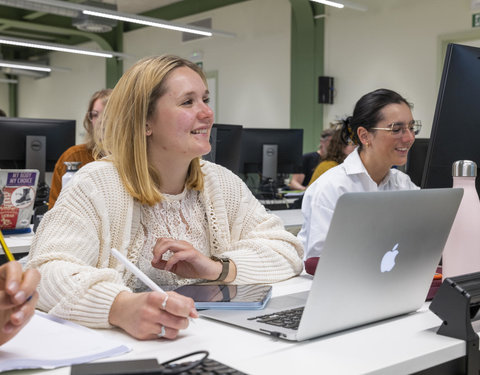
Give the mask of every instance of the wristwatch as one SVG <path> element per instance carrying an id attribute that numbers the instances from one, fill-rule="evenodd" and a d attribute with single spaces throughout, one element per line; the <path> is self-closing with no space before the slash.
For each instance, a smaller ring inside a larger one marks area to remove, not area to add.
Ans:
<path id="1" fill-rule="evenodd" d="M 220 258 L 216 256 L 211 256 L 210 258 L 215 261 L 223 263 L 222 264 L 222 270 L 219 276 L 216 280 L 212 280 L 215 281 L 223 281 L 227 278 L 229 271 L 230 264 L 230 260 L 227 258 Z"/>

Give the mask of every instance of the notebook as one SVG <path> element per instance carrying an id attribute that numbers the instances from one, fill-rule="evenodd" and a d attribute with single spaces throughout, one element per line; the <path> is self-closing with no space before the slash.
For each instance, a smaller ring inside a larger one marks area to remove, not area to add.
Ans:
<path id="1" fill-rule="evenodd" d="M 32 169 L 0 169 L 0 229 L 19 229 L 28 228 L 31 222 L 31 218 L 33 213 L 36 193 L 39 176 L 39 171 Z"/>
<path id="2" fill-rule="evenodd" d="M 202 316 L 250 329 L 288 340 L 300 341 L 332 333 L 415 311 L 421 307 L 424 302 L 463 194 L 463 189 L 433 189 L 427 190 L 351 193 L 345 193 L 338 200 L 310 291 L 272 298 L 263 311 L 221 311 L 207 310 L 200 312 Z M 303 313 L 300 318 L 290 317 L 292 327 L 298 324 L 298 329 L 279 327 L 278 311 L 296 309 Z"/>
<path id="3" fill-rule="evenodd" d="M 49 369 L 97 360 L 126 353 L 132 350 L 129 346 L 106 337 L 102 333 L 44 313 L 36 311 L 29 323 L 13 338 L 2 346 L 0 352 L 0 372 L 21 369 L 32 369 L 36 368 Z"/>

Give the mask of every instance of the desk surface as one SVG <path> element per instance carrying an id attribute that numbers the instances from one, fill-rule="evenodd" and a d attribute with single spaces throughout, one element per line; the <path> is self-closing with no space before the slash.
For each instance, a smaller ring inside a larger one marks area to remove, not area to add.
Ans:
<path id="1" fill-rule="evenodd" d="M 316 339 L 298 343 L 288 342 L 250 331 L 201 318 L 197 320 L 175 340 L 137 341 L 119 330 L 101 330 L 106 335 L 131 346 L 133 350 L 129 353 L 111 360 L 128 360 L 140 358 L 156 358 L 161 362 L 195 350 L 208 350 L 211 357 L 252 375 L 259 374 L 308 374 L 312 373 L 339 374 L 404 374 L 416 372 L 465 355 L 465 343 L 460 340 L 437 335 L 435 332 L 441 321 L 425 307 L 418 312 Z M 310 289 L 311 277 L 307 275 L 302 276 L 274 285 L 273 296 Z M 42 373 L 49 375 L 66 375 L 70 373 L 70 368 L 61 368 Z M 34 374 L 40 371 L 17 371 L 10 374 Z"/>
<path id="2" fill-rule="evenodd" d="M 5 235 L 5 240 L 7 245 L 13 254 L 22 253 L 29 253 L 30 246 L 33 240 L 34 235 L 33 231 L 28 233 Z"/>

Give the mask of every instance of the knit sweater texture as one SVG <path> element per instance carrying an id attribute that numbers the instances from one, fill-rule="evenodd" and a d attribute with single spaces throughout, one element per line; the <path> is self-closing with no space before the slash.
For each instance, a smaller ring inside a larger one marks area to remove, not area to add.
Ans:
<path id="1" fill-rule="evenodd" d="M 136 265 L 147 235 L 141 225 L 141 205 L 127 192 L 113 163 L 106 161 L 96 161 L 88 164 L 75 174 L 71 181 L 61 193 L 54 207 L 43 218 L 32 243 L 27 266 L 38 268 L 42 276 L 38 289 L 40 296 L 37 307 L 53 315 L 91 327 L 100 328 L 110 327 L 108 320 L 109 310 L 116 296 L 122 291 L 131 291 L 134 284 L 134 276 L 110 254 L 110 248 L 116 248 Z M 237 275 L 232 284 L 272 283 L 293 277 L 302 271 L 303 248 L 297 238 L 285 230 L 281 221 L 277 216 L 268 213 L 239 178 L 227 169 L 202 160 L 202 170 L 204 174 L 204 188 L 200 195 L 206 209 L 209 234 L 210 254 L 230 258 L 237 266 Z"/>

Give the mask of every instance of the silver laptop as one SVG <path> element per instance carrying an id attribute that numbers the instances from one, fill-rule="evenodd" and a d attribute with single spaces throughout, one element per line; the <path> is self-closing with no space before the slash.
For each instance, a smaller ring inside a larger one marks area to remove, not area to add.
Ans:
<path id="1" fill-rule="evenodd" d="M 426 190 L 384 192 L 346 193 L 338 200 L 310 291 L 272 298 L 264 310 L 250 311 L 230 311 L 208 310 L 200 312 L 202 316 L 254 330 L 284 339 L 298 341 L 309 339 L 414 311 L 421 307 L 425 300 L 463 194 L 463 189 L 430 189 Z M 277 312 L 292 309 L 291 328 L 282 327 Z M 297 309 L 304 313 L 298 318 L 293 317 Z"/>

